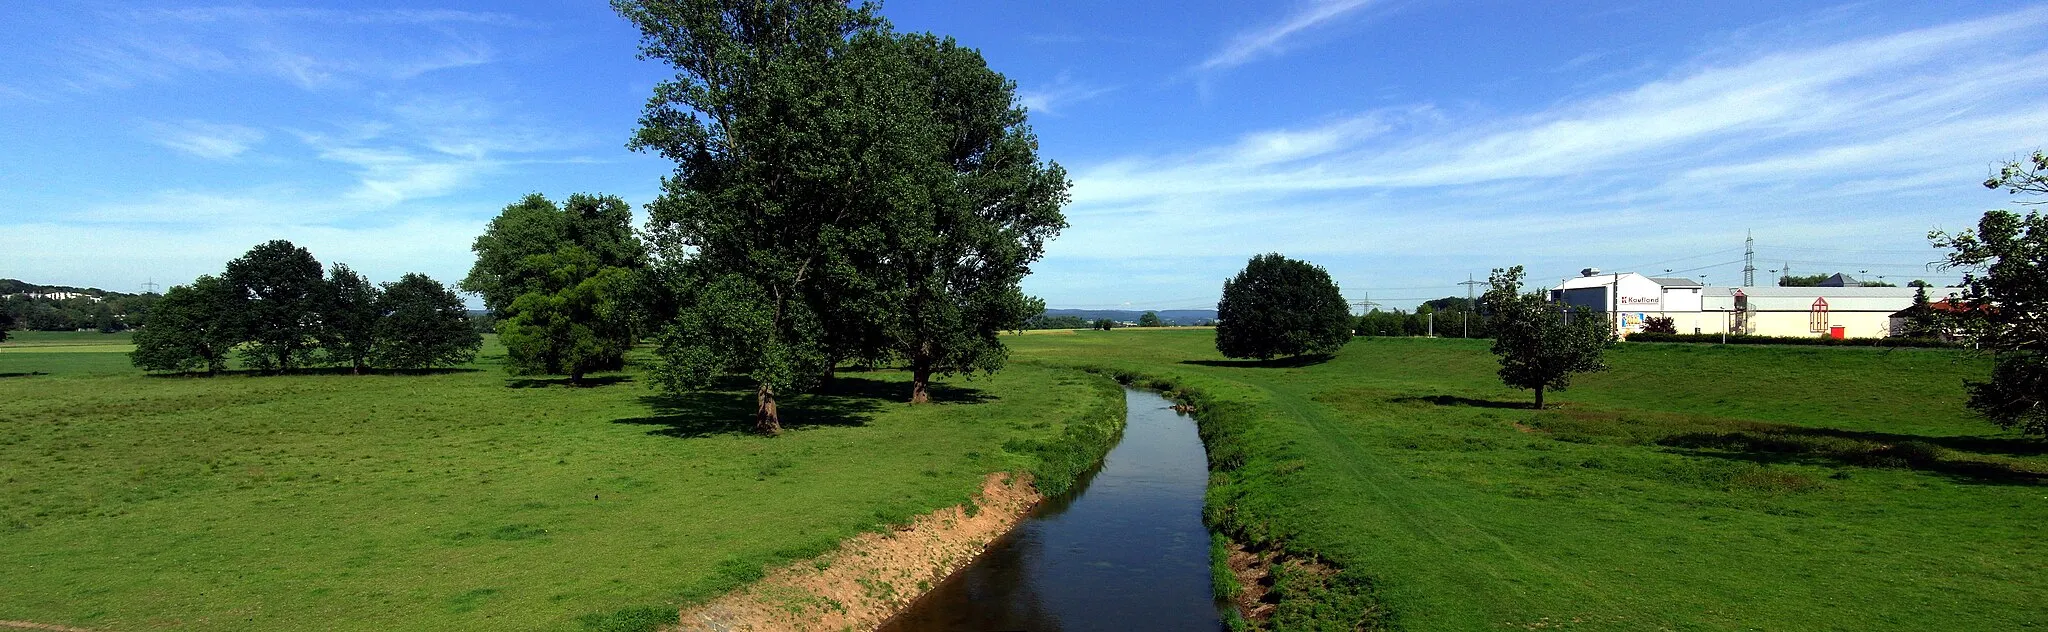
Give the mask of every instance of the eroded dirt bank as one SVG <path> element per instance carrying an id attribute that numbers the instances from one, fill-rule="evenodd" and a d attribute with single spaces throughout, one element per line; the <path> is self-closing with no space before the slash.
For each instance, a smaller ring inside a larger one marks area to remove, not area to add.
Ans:
<path id="1" fill-rule="evenodd" d="M 880 534 L 864 534 L 844 542 L 836 552 L 774 570 L 765 579 L 748 588 L 682 611 L 676 629 L 722 631 L 787 631 L 872 629 L 981 553 L 989 543 L 1011 530 L 1042 497 L 1024 474 L 996 473 L 986 477 L 972 512 L 962 505 L 922 515 L 906 529 Z"/>

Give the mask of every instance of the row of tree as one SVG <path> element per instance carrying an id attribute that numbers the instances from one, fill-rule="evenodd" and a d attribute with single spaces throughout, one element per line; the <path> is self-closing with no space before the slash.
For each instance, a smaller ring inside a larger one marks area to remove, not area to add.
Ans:
<path id="1" fill-rule="evenodd" d="M 135 332 L 132 362 L 146 370 L 219 372 L 227 367 L 230 356 L 239 353 L 245 366 L 277 373 L 317 364 L 348 366 L 357 374 L 368 368 L 420 369 L 469 362 L 482 342 L 459 295 L 422 274 L 405 274 L 399 281 L 376 285 L 342 263 L 325 270 L 309 251 L 282 239 L 261 244 L 227 264 L 224 274 L 201 276 L 191 284 L 172 287 L 151 308 L 148 324 Z"/>

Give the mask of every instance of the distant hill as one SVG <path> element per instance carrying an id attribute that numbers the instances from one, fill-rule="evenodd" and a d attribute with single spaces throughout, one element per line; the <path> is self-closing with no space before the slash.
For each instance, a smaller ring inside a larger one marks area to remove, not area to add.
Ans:
<path id="1" fill-rule="evenodd" d="M 1147 310 L 1093 310 L 1071 309 L 1049 309 L 1044 313 L 1048 316 L 1074 316 L 1089 321 L 1093 321 L 1105 318 L 1121 322 L 1134 322 Z M 1206 310 L 1157 310 L 1157 314 L 1164 323 L 1171 325 L 1193 325 L 1206 322 L 1214 322 L 1218 313 L 1212 309 Z"/>
<path id="2" fill-rule="evenodd" d="M 104 290 L 97 288 L 85 288 L 56 285 L 42 285 L 30 283 L 16 279 L 0 279 L 0 296 L 20 294 L 76 293 L 99 297 L 115 297 L 132 296 L 129 294 Z"/>

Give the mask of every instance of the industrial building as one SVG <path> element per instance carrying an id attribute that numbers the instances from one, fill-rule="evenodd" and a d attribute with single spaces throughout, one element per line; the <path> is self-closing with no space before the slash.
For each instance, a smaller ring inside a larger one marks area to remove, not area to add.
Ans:
<path id="1" fill-rule="evenodd" d="M 1913 304 L 1915 287 L 1861 287 L 1846 276 L 1828 280 L 1840 285 L 1813 287 L 1734 287 L 1706 286 L 1686 278 L 1651 277 L 1636 273 L 1605 273 L 1589 267 L 1578 277 L 1566 279 L 1549 291 L 1550 300 L 1609 314 L 1620 337 L 1642 330 L 1644 318 L 1671 317 L 1679 333 L 1723 333 L 1774 336 L 1824 336 L 1840 338 L 1869 338 L 1890 336 L 1895 324 L 1893 315 Z M 1942 300 L 1958 294 L 1961 288 L 1927 288 L 1930 300 Z"/>

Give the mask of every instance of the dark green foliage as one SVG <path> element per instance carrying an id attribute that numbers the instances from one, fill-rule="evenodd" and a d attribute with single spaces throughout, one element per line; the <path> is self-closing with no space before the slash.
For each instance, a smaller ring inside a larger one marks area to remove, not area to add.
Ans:
<path id="1" fill-rule="evenodd" d="M 204 371 L 210 374 L 225 369 L 229 352 L 243 340 L 248 299 L 228 282 L 213 276 L 200 276 L 190 285 L 173 287 L 152 305 L 149 325 L 136 331 L 132 339 L 136 346 L 130 357 L 134 365 L 146 370 L 167 371 Z"/>
<path id="2" fill-rule="evenodd" d="M 1677 334 L 1675 320 L 1671 317 L 1648 317 L 1644 319 L 1642 333 L 1657 334 Z"/>
<path id="3" fill-rule="evenodd" d="M 93 319 L 95 329 L 101 333 L 115 333 L 125 328 L 115 315 L 111 307 L 102 303 L 95 307 Z"/>
<path id="4" fill-rule="evenodd" d="M 309 354 L 316 346 L 321 327 L 320 313 L 327 291 L 321 264 L 306 250 L 284 240 L 274 240 L 254 247 L 243 256 L 229 262 L 222 279 L 247 298 L 244 339 L 250 344 L 244 351 L 245 360 L 257 368 L 286 371 L 303 365 Z"/>
<path id="5" fill-rule="evenodd" d="M 471 361 L 482 343 L 482 336 L 470 321 L 463 301 L 453 290 L 424 275 L 410 272 L 396 282 L 384 284 L 376 305 L 379 316 L 374 325 L 375 345 L 372 358 L 377 365 L 390 368 L 418 369 L 460 365 Z"/>
<path id="6" fill-rule="evenodd" d="M 876 207 L 876 225 L 847 227 L 845 242 L 832 250 L 825 269 L 845 272 L 821 275 L 832 323 L 854 323 L 853 344 L 838 355 L 863 355 L 859 322 L 878 322 L 889 349 L 909 362 L 913 374 L 912 403 L 925 402 L 931 374 L 990 373 L 1001 368 L 1009 355 L 997 333 L 1018 328 L 1026 319 L 1045 310 L 1043 302 L 1022 293 L 1019 283 L 1066 223 L 1062 210 L 1069 185 L 1063 169 L 1036 156 L 1038 141 L 1016 101 L 1014 83 L 989 68 L 979 52 L 930 34 L 867 33 L 855 38 L 846 79 L 867 106 L 852 113 L 873 127 L 841 131 L 827 140 L 863 149 L 858 157 L 866 161 L 854 175 L 876 180 L 874 193 L 847 201 L 847 205 Z M 871 245 L 856 237 L 866 235 L 883 237 Z M 880 286 L 866 292 L 863 281 L 878 280 Z M 864 260 L 882 263 L 864 271 Z"/>
<path id="7" fill-rule="evenodd" d="M 1992 355 L 1995 361 L 1989 380 L 1969 382 L 1969 407 L 2000 426 L 2039 436 L 2048 436 L 2048 217 L 2032 210 L 2024 215 L 1999 209 L 1984 214 L 1975 229 L 1951 234 L 1935 231 L 1928 235 L 1937 247 L 1952 249 L 1944 265 L 1965 270 L 1962 294 L 1957 300 L 1956 331 L 1976 347 Z M 2048 194 L 2048 153 L 2036 152 L 2030 159 L 2006 164 L 1985 186 L 2014 193 Z"/>
<path id="8" fill-rule="evenodd" d="M 1778 281 L 1778 286 L 1783 287 L 1815 287 L 1832 276 L 1831 274 L 1818 274 L 1814 275 L 1791 276 L 1789 275 L 1781 276 Z"/>
<path id="9" fill-rule="evenodd" d="M 5 342 L 10 334 L 11 331 L 15 325 L 15 319 L 13 315 L 10 311 L 0 310 L 0 342 Z"/>
<path id="10" fill-rule="evenodd" d="M 1490 311 L 1489 325 L 1494 334 L 1493 351 L 1500 361 L 1499 376 L 1507 386 L 1534 390 L 1536 407 L 1542 409 L 1546 390 L 1567 390 L 1574 374 L 1605 371 L 1604 351 L 1615 339 L 1608 318 L 1589 310 L 1550 303 L 1539 293 L 1521 292 L 1523 272 L 1521 266 L 1493 271 L 1485 301 Z"/>
<path id="11" fill-rule="evenodd" d="M 1108 331 L 1115 328 L 1119 325 L 1112 319 L 1097 319 L 1093 324 L 1093 328 L 1102 331 Z"/>
<path id="12" fill-rule="evenodd" d="M 1139 317 L 1136 323 L 1138 327 L 1157 327 L 1162 325 L 1162 324 L 1156 312 L 1148 311 Z"/>
<path id="13" fill-rule="evenodd" d="M 630 272 L 623 268 L 605 265 L 582 248 L 570 245 L 553 254 L 529 257 L 525 264 L 528 269 L 550 271 L 547 277 L 535 281 L 507 310 L 511 315 L 499 323 L 500 339 L 508 351 L 507 368 L 514 374 L 567 374 L 578 384 L 587 372 L 619 369 L 634 341 L 633 328 L 635 315 L 627 299 L 632 291 Z"/>
<path id="14" fill-rule="evenodd" d="M 377 327 L 382 313 L 379 306 L 380 290 L 367 279 L 344 264 L 337 263 L 330 270 L 319 313 L 320 323 L 319 340 L 329 359 L 349 366 L 354 373 L 360 373 L 366 368 L 377 342 Z"/>
<path id="15" fill-rule="evenodd" d="M 878 318 L 886 281 L 864 273 L 882 265 L 876 255 L 887 237 L 876 218 L 922 199 L 925 189 L 902 172 L 921 137 L 886 143 L 876 108 L 903 97 L 901 85 L 875 79 L 871 66 L 848 61 L 856 34 L 879 38 L 885 26 L 869 7 L 851 8 L 843 2 L 706 0 L 683 2 L 617 0 L 612 7 L 640 29 L 642 57 L 666 62 L 679 72 L 653 90 L 630 147 L 663 155 L 678 165 L 650 210 L 649 232 L 679 313 L 662 338 L 658 378 L 672 392 L 701 388 L 718 375 L 739 375 L 756 384 L 758 429 L 772 433 L 781 427 L 775 396 L 808 388 L 838 360 L 881 355 L 887 348 L 886 323 Z"/>
<path id="16" fill-rule="evenodd" d="M 1826 336 L 1770 336 L 1735 334 L 1724 336 L 1720 334 L 1665 334 L 1644 332 L 1630 335 L 1627 340 L 1636 343 L 1685 343 L 1708 344 L 1750 345 L 1786 345 L 1809 346 L 1928 348 L 1947 348 L 1960 347 L 1958 343 L 1937 338 L 1907 338 L 1903 337 L 1834 339 Z"/>
<path id="17" fill-rule="evenodd" d="M 536 192 L 504 208 L 471 246 L 478 259 L 459 287 L 483 296 L 486 308 L 502 319 L 517 297 L 545 286 L 551 271 L 531 268 L 530 257 L 552 254 L 564 246 L 575 245 L 594 257 L 602 266 L 638 269 L 646 265 L 646 248 L 633 232 L 631 207 L 620 198 L 607 195 L 571 194 L 561 207 Z"/>
<path id="18" fill-rule="evenodd" d="M 1217 348 L 1225 357 L 1266 359 L 1307 354 L 1331 354 L 1342 348 L 1352 337 L 1353 319 L 1338 287 L 1322 267 L 1273 253 L 1253 257 L 1239 274 L 1225 283 L 1218 307 Z"/>
<path id="19" fill-rule="evenodd" d="M 1058 329 L 1085 329 L 1095 327 L 1092 323 L 1078 316 L 1066 315 L 1055 316 L 1044 314 L 1040 314 L 1027 321 L 1022 329 L 1033 330 Z"/>

